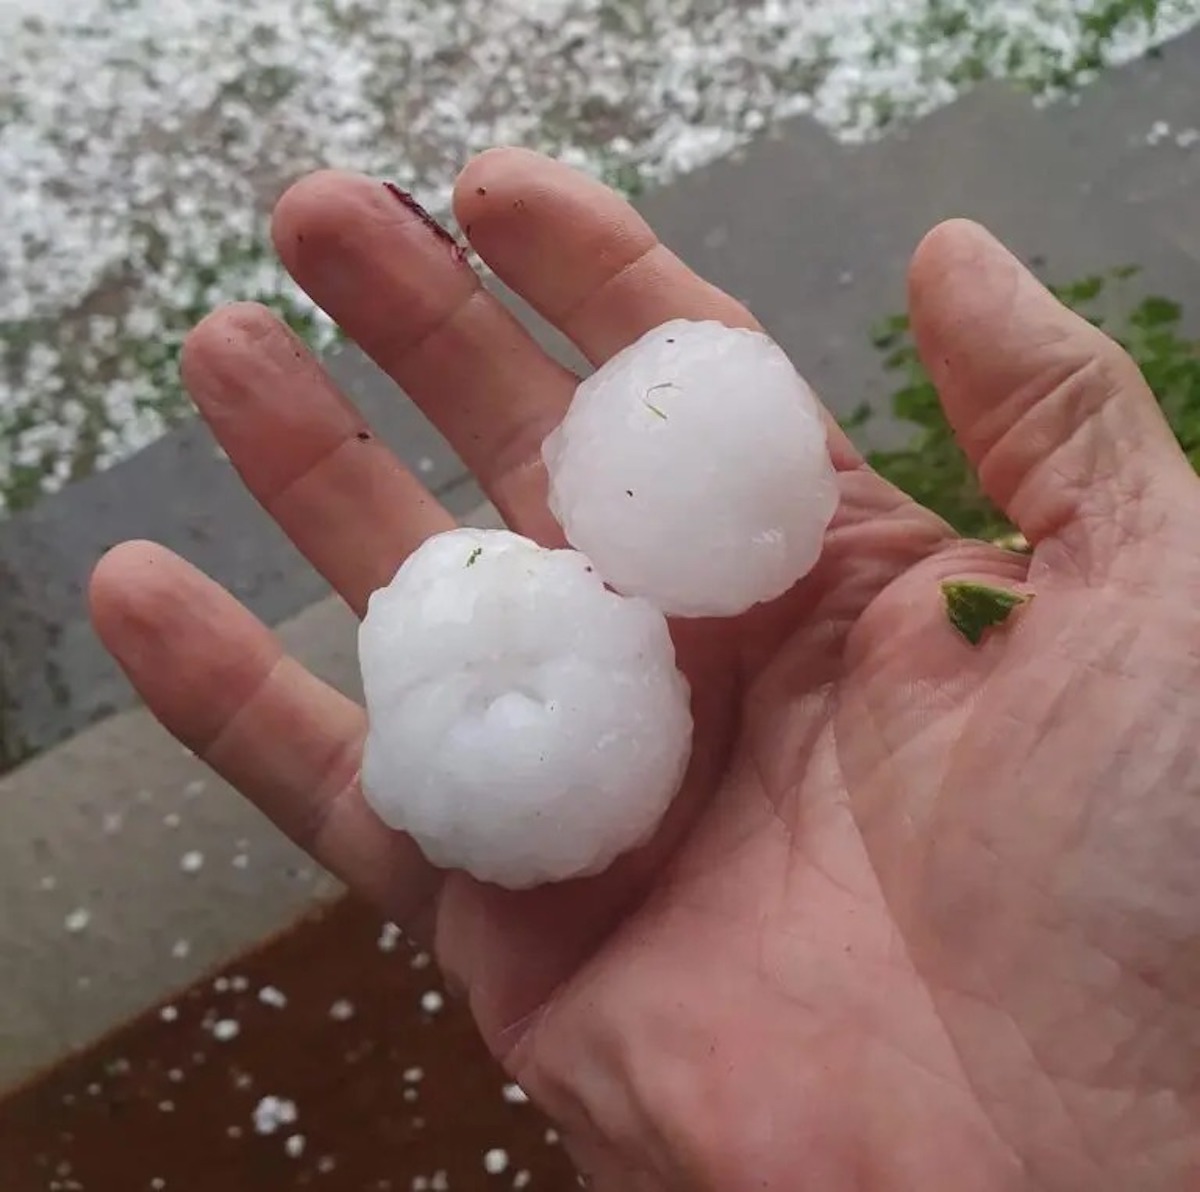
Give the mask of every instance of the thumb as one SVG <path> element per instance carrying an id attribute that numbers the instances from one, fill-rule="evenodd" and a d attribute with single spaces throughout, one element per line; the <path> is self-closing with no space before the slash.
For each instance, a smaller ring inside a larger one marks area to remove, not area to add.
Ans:
<path id="1" fill-rule="evenodd" d="M 1179 504 L 1182 483 L 1195 484 L 1195 477 L 1135 363 L 1112 339 L 1064 306 L 984 228 L 966 221 L 951 221 L 933 230 L 917 250 L 910 271 L 910 309 L 919 352 L 939 391 L 944 410 L 985 491 L 1035 546 L 1055 541 L 1078 569 L 1087 574 L 1108 574 L 1124 547 L 1147 538 Z"/>

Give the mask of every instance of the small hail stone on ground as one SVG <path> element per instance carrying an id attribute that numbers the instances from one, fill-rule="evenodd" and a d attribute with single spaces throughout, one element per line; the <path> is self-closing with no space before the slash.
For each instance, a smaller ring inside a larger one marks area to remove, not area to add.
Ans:
<path id="1" fill-rule="evenodd" d="M 320 1158 L 317 1163 L 317 1171 L 321 1174 L 328 1174 L 334 1170 L 336 1166 L 336 1161 L 334 1157 L 326 1155 Z"/>
<path id="2" fill-rule="evenodd" d="M 402 931 L 395 923 L 387 922 L 382 926 L 378 942 L 378 949 L 386 954 L 394 951 L 402 937 Z"/>
<path id="3" fill-rule="evenodd" d="M 245 992 L 249 989 L 250 983 L 247 977 L 239 974 L 230 978 L 230 986 L 233 991 L 240 993 Z"/>
<path id="4" fill-rule="evenodd" d="M 214 991 L 218 993 L 223 993 L 228 991 L 230 987 L 230 983 L 227 977 L 221 976 L 216 979 L 213 984 Z"/>
<path id="5" fill-rule="evenodd" d="M 430 990 L 423 994 L 421 1000 L 421 1008 L 426 1014 L 434 1015 L 440 1012 L 444 1006 L 444 998 L 442 994 L 435 990 Z"/>
<path id="6" fill-rule="evenodd" d="M 123 825 L 123 816 L 118 813 L 108 813 L 104 815 L 102 822 L 102 830 L 105 835 L 114 835 L 120 832 Z"/>
<path id="7" fill-rule="evenodd" d="M 45 892 L 53 892 L 57 887 L 58 883 L 57 878 L 53 875 L 45 875 L 40 879 L 39 888 Z"/>
<path id="8" fill-rule="evenodd" d="M 297 1119 L 297 1110 L 294 1102 L 271 1094 L 260 1099 L 253 1112 L 253 1119 L 256 1132 L 264 1136 L 274 1134 L 280 1126 L 294 1123 Z"/>
<path id="9" fill-rule="evenodd" d="M 205 781 L 201 779 L 197 779 L 188 783 L 184 790 L 185 797 L 190 798 L 194 798 L 203 793 L 207 785 Z"/>
<path id="10" fill-rule="evenodd" d="M 229 1042 L 237 1038 L 240 1033 L 240 1024 L 234 1019 L 224 1019 L 215 1023 L 212 1029 L 212 1035 L 218 1042 Z"/>
<path id="11" fill-rule="evenodd" d="M 433 472 L 435 468 L 434 461 L 428 457 L 422 457 L 418 462 L 418 471 L 422 474 L 428 474 Z"/>
<path id="12" fill-rule="evenodd" d="M 77 908 L 69 913 L 65 918 L 64 925 L 67 932 L 71 934 L 79 934 L 86 931 L 91 921 L 91 912 L 86 908 Z"/>
<path id="13" fill-rule="evenodd" d="M 431 954 L 425 951 L 420 951 L 414 954 L 410 962 L 410 967 L 415 970 L 423 970 L 429 967 L 431 963 Z"/>
<path id="14" fill-rule="evenodd" d="M 340 1022 L 348 1021 L 355 1016 L 355 1008 L 352 1002 L 347 999 L 339 999 L 330 1008 L 329 1013 L 329 1017 L 335 1021 Z"/>
<path id="15" fill-rule="evenodd" d="M 198 872 L 203 868 L 204 862 L 204 857 L 203 853 L 197 850 L 192 850 L 182 856 L 180 863 L 180 867 L 184 873 L 190 874 L 194 874 Z"/>
<path id="16" fill-rule="evenodd" d="M 168 1071 L 168 1080 L 173 1083 L 182 1083 L 184 1076 L 184 1072 L 178 1068 L 173 1068 Z"/>
<path id="17" fill-rule="evenodd" d="M 249 863 L 249 856 L 244 853 L 238 853 L 233 857 L 232 862 L 233 867 L 240 870 L 248 869 Z"/>
<path id="18" fill-rule="evenodd" d="M 169 1100 L 163 1100 L 158 1103 L 158 1110 L 163 1113 L 173 1113 L 175 1109 L 175 1105 L 173 1101 Z"/>
<path id="19" fill-rule="evenodd" d="M 161 1008 L 159 1012 L 160 1019 L 164 1022 L 171 1023 L 177 1021 L 179 1016 L 178 1009 L 173 1005 L 168 1005 Z"/>
<path id="20" fill-rule="evenodd" d="M 266 986 L 259 991 L 258 998 L 261 1003 L 268 1006 L 279 1009 L 284 1009 L 287 1005 L 287 998 L 285 994 L 274 986 Z"/>
<path id="21" fill-rule="evenodd" d="M 166 1188 L 166 1181 L 160 1177 L 155 1177 L 150 1182 L 150 1187 L 153 1192 L 162 1192 L 162 1190 Z"/>
<path id="22" fill-rule="evenodd" d="M 284 1146 L 285 1152 L 289 1157 L 297 1159 L 303 1155 L 306 1144 L 305 1136 L 301 1134 L 293 1134 L 286 1139 Z"/>
<path id="23" fill-rule="evenodd" d="M 530 1185 L 532 1178 L 531 1174 L 528 1170 L 522 1169 L 515 1173 L 512 1185 L 514 1189 L 523 1189 Z"/>
<path id="24" fill-rule="evenodd" d="M 502 1092 L 504 1100 L 511 1104 L 523 1104 L 529 1101 L 528 1096 L 518 1083 L 509 1083 L 504 1085 Z"/>
<path id="25" fill-rule="evenodd" d="M 173 958 L 181 960 L 186 958 L 190 955 L 191 947 L 190 941 L 183 939 L 179 939 L 173 944 L 171 952 Z"/>
<path id="26" fill-rule="evenodd" d="M 546 1129 L 544 1136 L 544 1140 L 547 1145 L 557 1145 L 560 1140 L 560 1135 L 558 1131 L 552 1127 Z"/>
<path id="27" fill-rule="evenodd" d="M 419 1098 L 418 1090 L 414 1087 L 408 1087 L 403 1090 L 402 1097 L 406 1103 L 415 1103 Z"/>
<path id="28" fill-rule="evenodd" d="M 1170 124 L 1162 120 L 1158 120 L 1153 123 L 1146 139 L 1148 144 L 1152 145 L 1156 145 L 1167 139 L 1170 135 L 1171 131 Z"/>
<path id="29" fill-rule="evenodd" d="M 179 827 L 181 823 L 181 818 L 179 814 L 174 812 L 170 812 L 163 817 L 163 825 L 169 829 L 175 829 Z"/>
<path id="30" fill-rule="evenodd" d="M 409 1067 L 403 1074 L 403 1080 L 407 1083 L 419 1083 L 424 1077 L 424 1072 L 422 1068 L 418 1067 Z"/>
<path id="31" fill-rule="evenodd" d="M 485 1153 L 483 1160 L 484 1170 L 491 1175 L 499 1175 L 508 1169 L 509 1159 L 506 1151 L 499 1148 L 493 1148 Z"/>

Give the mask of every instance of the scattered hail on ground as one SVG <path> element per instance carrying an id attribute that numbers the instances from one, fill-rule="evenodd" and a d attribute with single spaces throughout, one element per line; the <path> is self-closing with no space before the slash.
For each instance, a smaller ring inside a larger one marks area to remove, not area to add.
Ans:
<path id="1" fill-rule="evenodd" d="M 977 79 L 1004 74 L 1042 95 L 1062 91 L 1110 63 L 1128 59 L 1200 19 L 1200 0 L 741 0 L 735 5 L 710 0 L 288 0 L 3 0 L 0 30 L 7 51 L 0 67 L 0 278 L 0 512 L 127 455 L 187 412 L 174 367 L 181 336 L 213 303 L 255 297 L 277 308 L 318 346 L 333 332 L 281 274 L 266 247 L 265 210 L 284 184 L 305 170 L 329 163 L 389 176 L 444 211 L 452 176 L 469 154 L 498 142 L 547 149 L 632 191 L 710 161 L 780 118 L 807 111 L 841 137 L 861 138 L 948 101 Z"/>

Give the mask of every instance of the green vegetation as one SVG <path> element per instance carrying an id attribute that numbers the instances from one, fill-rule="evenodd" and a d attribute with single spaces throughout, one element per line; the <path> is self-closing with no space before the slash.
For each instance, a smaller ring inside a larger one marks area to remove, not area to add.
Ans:
<path id="1" fill-rule="evenodd" d="M 1031 597 L 983 584 L 961 581 L 948 581 L 941 585 L 949 620 L 954 627 L 971 645 L 978 645 L 988 630 L 1005 623 L 1016 608 L 1028 602 Z"/>
<path id="2" fill-rule="evenodd" d="M 910 15 L 894 18 L 890 36 L 878 36 L 873 53 L 877 66 L 892 61 L 898 48 L 913 42 L 928 50 L 923 68 L 930 83 L 963 89 L 988 79 L 1005 78 L 1037 95 L 1059 94 L 1074 89 L 1112 62 L 1115 49 L 1132 30 L 1146 29 L 1152 38 L 1169 15 L 1167 0 L 1100 0 L 1093 9 L 1073 13 L 1071 37 L 1061 40 L 1046 37 L 1044 29 L 1062 15 L 1058 5 L 1033 3 L 1025 23 L 997 18 L 996 8 L 985 12 L 977 0 L 927 0 L 915 21 Z M 885 127 L 909 114 L 891 93 L 872 90 L 860 97 L 876 125 Z"/>
<path id="3" fill-rule="evenodd" d="M 918 356 L 906 316 L 888 318 L 874 336 L 875 345 L 884 355 L 884 367 L 904 381 L 892 397 L 892 412 L 913 430 L 908 442 L 898 449 L 870 451 L 869 460 L 877 470 L 967 536 L 990 540 L 1011 538 L 1015 528 L 985 497 L 944 416 L 935 389 Z M 1183 333 L 1181 306 L 1172 300 L 1151 296 L 1132 302 L 1129 287 L 1139 271 L 1134 267 L 1123 267 L 1053 288 L 1061 300 L 1110 334 L 1127 349 L 1141 369 L 1190 461 L 1200 472 L 1200 342 Z M 852 432 L 868 425 L 872 412 L 862 409 L 844 424 Z"/>

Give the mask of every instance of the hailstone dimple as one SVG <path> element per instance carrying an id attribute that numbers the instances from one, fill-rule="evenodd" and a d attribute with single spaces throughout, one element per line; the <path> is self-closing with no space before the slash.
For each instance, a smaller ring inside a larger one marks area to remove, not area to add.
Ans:
<path id="1" fill-rule="evenodd" d="M 571 545 L 589 557 L 609 584 L 622 593 L 644 597 L 670 616 L 730 616 L 782 595 L 815 566 L 840 497 L 818 400 L 779 347 L 764 334 L 713 323 L 676 320 L 658 327 L 613 357 L 579 386 L 565 418 L 542 445 L 550 483 L 550 506 Z"/>
<path id="2" fill-rule="evenodd" d="M 359 634 L 359 653 L 369 721 L 362 771 L 363 795 L 385 824 L 409 833 L 434 865 L 466 870 L 478 879 L 517 889 L 595 873 L 653 834 L 678 787 L 691 751 L 690 687 L 675 665 L 674 649 L 664 616 L 647 602 L 611 592 L 586 558 L 573 550 L 549 550 L 508 531 L 461 529 L 434 536 L 408 558 L 389 585 L 373 594 Z"/>

